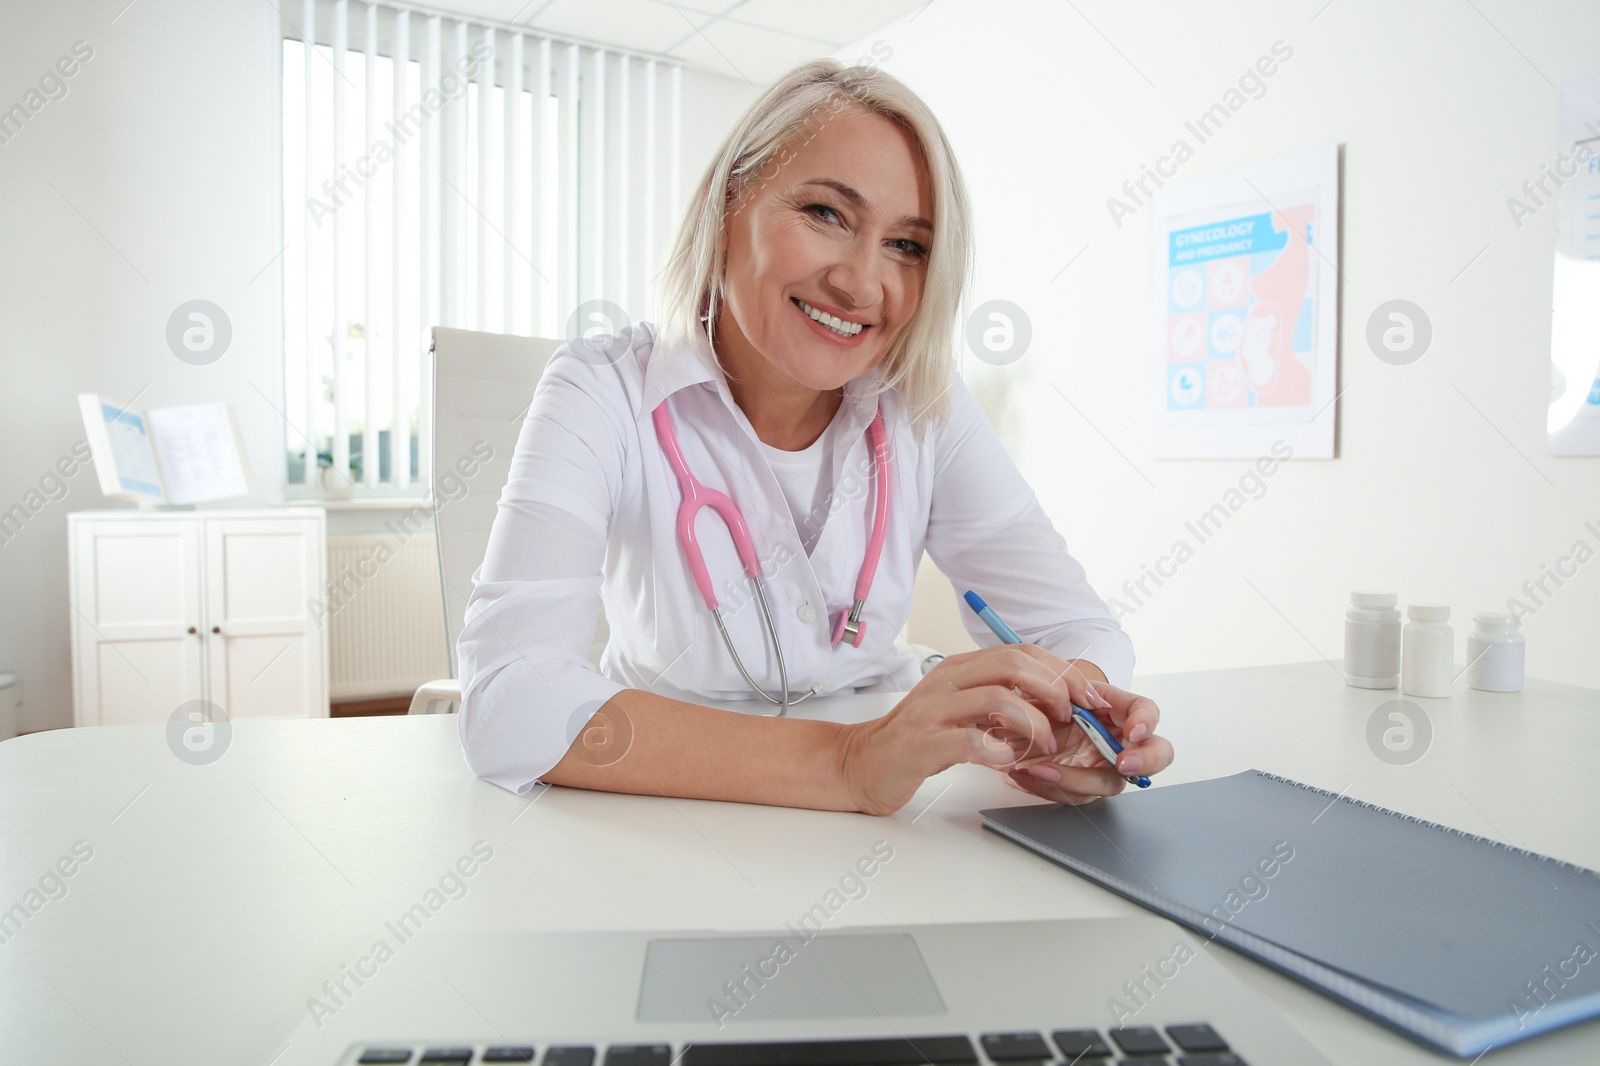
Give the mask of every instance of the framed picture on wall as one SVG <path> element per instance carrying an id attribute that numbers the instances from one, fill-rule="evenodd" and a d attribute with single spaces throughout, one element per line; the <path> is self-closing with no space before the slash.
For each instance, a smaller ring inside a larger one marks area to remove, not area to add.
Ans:
<path id="1" fill-rule="evenodd" d="M 1338 320 L 1338 145 L 1329 144 L 1161 188 L 1154 199 L 1154 454 L 1156 458 L 1255 458 L 1289 449 L 1294 458 L 1333 458 L 1335 440 Z"/>

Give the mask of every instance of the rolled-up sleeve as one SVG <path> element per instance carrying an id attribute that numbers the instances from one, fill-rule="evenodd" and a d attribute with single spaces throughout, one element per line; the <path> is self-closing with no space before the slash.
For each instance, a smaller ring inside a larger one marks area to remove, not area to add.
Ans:
<path id="1" fill-rule="evenodd" d="M 595 368 L 563 347 L 553 356 L 539 382 L 519 436 L 481 567 L 476 571 L 457 646 L 462 695 L 458 726 L 466 762 L 476 775 L 521 795 L 559 762 L 592 713 L 625 687 L 600 673 L 587 658 L 594 638 L 609 526 L 620 495 L 627 453 L 619 415 L 625 410 L 620 388 L 604 380 L 609 368 Z"/>
<path id="2" fill-rule="evenodd" d="M 1126 689 L 1131 683 L 1134 661 L 1133 643 L 1102 598 L 1090 586 L 1083 566 L 1073 557 L 1032 490 L 1010 458 L 976 400 L 959 376 L 952 376 L 952 417 L 938 432 L 930 514 L 925 547 L 932 560 L 955 585 L 958 595 L 971 588 L 984 598 L 1022 639 L 1065 658 L 1086 660 L 1098 666 L 1112 684 Z M 964 626 L 980 648 L 999 643 L 994 634 L 963 604 L 960 612 Z"/>

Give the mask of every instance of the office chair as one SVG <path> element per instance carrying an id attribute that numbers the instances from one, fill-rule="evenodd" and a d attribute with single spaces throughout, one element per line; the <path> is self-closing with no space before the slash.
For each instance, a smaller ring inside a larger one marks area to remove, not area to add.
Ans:
<path id="1" fill-rule="evenodd" d="M 472 575 L 485 556 L 499 497 L 506 482 L 522 422 L 546 363 L 563 341 L 434 327 L 430 352 L 433 393 L 433 454 L 434 518 L 450 677 L 426 683 L 416 690 L 408 714 L 451 713 L 458 709 L 461 692 L 456 647 L 472 585 Z M 481 464 L 471 478 L 463 478 L 455 463 L 465 458 L 476 460 L 482 441 L 492 449 L 492 458 Z M 590 657 L 597 664 L 610 632 L 600 611 Z M 439 488 L 451 477 L 464 484 L 464 493 L 453 499 Z"/>

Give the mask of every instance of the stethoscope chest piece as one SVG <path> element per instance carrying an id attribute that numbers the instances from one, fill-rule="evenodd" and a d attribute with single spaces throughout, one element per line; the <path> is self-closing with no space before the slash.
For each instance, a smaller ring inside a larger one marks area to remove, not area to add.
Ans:
<path id="1" fill-rule="evenodd" d="M 860 616 L 865 604 L 865 600 L 856 600 L 849 611 L 841 611 L 833 630 L 831 643 L 837 645 L 844 641 L 855 647 L 859 648 L 864 640 L 866 623 Z"/>

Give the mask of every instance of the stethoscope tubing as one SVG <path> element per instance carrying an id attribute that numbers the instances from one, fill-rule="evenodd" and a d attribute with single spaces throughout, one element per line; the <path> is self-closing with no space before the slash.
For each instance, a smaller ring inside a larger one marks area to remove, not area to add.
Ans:
<path id="1" fill-rule="evenodd" d="M 786 663 L 765 592 L 759 562 L 743 516 L 729 497 L 700 483 L 690 472 L 668 410 L 665 399 L 652 411 L 652 419 L 662 450 L 679 483 L 682 498 L 676 518 L 676 533 L 695 583 L 710 610 L 723 641 L 741 675 L 752 690 L 779 708 L 776 716 L 785 716 L 788 709 L 818 693 L 814 687 L 798 698 L 792 698 L 788 687 Z M 754 585 L 765 628 L 775 650 L 782 696 L 774 697 L 761 688 L 746 669 L 728 634 L 695 530 L 695 521 L 701 508 L 710 507 L 724 520 L 744 569 Z M 865 633 L 861 617 L 885 542 L 889 497 L 890 465 L 886 431 L 880 409 L 869 424 L 868 435 L 874 458 L 875 502 L 873 531 L 856 585 L 854 601 L 848 615 L 841 615 L 833 634 L 833 644 L 845 638 L 859 648 Z"/>

